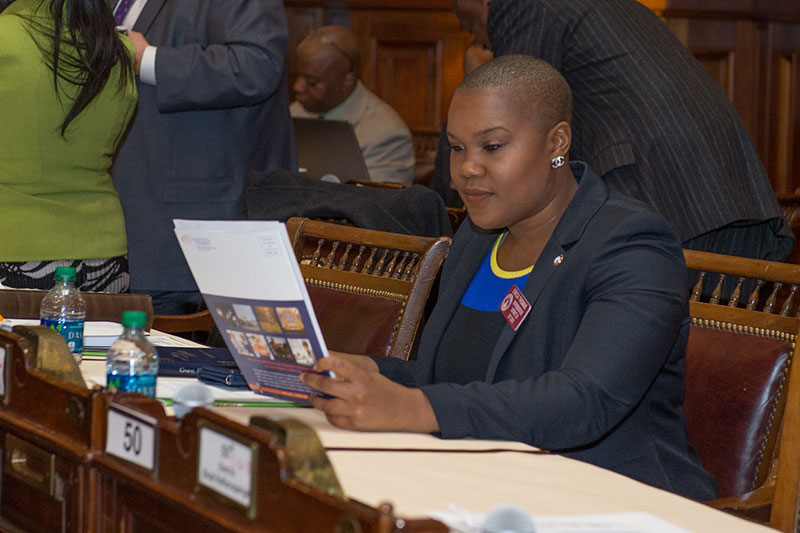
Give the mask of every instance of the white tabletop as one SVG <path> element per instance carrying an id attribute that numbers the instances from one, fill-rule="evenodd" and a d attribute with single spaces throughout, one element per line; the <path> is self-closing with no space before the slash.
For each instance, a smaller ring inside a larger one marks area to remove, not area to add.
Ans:
<path id="1" fill-rule="evenodd" d="M 533 516 L 569 515 L 644 512 L 687 531 L 742 533 L 774 530 L 735 517 L 688 499 L 654 488 L 607 470 L 557 455 L 537 453 L 537 449 L 520 443 L 476 440 L 443 440 L 426 434 L 355 432 L 332 427 L 320 412 L 309 408 L 257 408 L 223 407 L 214 410 L 246 425 L 252 415 L 278 418 L 293 417 L 317 430 L 346 495 L 372 506 L 389 501 L 400 516 L 421 517 L 448 510 L 452 504 L 473 513 L 486 514 L 501 503 L 519 504 Z"/>

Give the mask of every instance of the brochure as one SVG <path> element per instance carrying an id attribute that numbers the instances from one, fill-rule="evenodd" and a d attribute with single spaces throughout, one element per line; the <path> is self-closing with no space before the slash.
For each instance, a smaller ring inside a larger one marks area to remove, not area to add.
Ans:
<path id="1" fill-rule="evenodd" d="M 318 358 L 327 357 L 328 353 L 300 269 L 283 223 L 271 221 L 196 221 L 175 219 L 174 224 L 177 238 L 200 291 L 230 352 L 252 391 L 262 394 L 307 404 L 311 390 L 300 382 L 299 375 L 310 370 Z"/>

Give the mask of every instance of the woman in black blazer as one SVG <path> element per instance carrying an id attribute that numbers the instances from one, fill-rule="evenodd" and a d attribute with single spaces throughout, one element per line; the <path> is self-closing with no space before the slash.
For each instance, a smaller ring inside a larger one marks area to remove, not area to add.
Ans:
<path id="1" fill-rule="evenodd" d="M 335 398 L 311 398 L 333 424 L 352 429 L 432 432 L 444 437 L 516 440 L 574 457 L 695 499 L 713 499 L 716 489 L 687 440 L 683 409 L 684 352 L 689 329 L 687 275 L 680 243 L 668 223 L 641 203 L 609 191 L 597 174 L 581 162 L 566 164 L 571 141 L 569 86 L 560 74 L 543 61 L 528 56 L 508 55 L 491 61 L 466 78 L 453 97 L 448 118 L 451 173 L 471 218 L 458 232 L 443 270 L 438 302 L 424 330 L 415 362 L 337 354 L 317 362 L 316 371 L 334 371 L 336 378 L 306 373 L 304 383 Z"/>

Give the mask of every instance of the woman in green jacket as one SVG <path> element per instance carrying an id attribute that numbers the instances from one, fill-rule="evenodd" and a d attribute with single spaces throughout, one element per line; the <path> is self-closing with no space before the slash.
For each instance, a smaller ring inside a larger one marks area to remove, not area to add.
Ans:
<path id="1" fill-rule="evenodd" d="M 127 38 L 117 33 L 108 0 L 15 0 L 0 13 L 0 284 L 12 287 L 51 288 L 56 266 L 76 266 L 79 289 L 126 292 L 129 284 L 126 238 L 122 210 L 109 173 L 115 149 L 137 104 L 133 71 L 134 47 Z"/>

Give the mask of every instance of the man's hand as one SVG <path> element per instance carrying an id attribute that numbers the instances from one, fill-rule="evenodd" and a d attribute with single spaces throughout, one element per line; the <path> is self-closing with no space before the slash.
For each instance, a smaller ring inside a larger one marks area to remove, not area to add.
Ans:
<path id="1" fill-rule="evenodd" d="M 134 68 L 135 75 L 140 75 L 140 67 L 143 53 L 149 44 L 142 33 L 131 30 L 128 30 L 126 33 L 133 43 L 136 49 Z"/>
<path id="2" fill-rule="evenodd" d="M 347 429 L 381 431 L 435 432 L 439 429 L 433 410 L 427 398 L 420 389 L 408 388 L 391 381 L 377 372 L 377 366 L 371 359 L 361 356 L 334 355 L 320 359 L 313 369 L 318 372 L 331 371 L 337 377 L 331 378 L 315 373 L 304 373 L 300 379 L 308 386 L 335 398 L 327 398 L 311 395 L 310 399 L 312 406 L 324 412 L 327 418 L 333 425 Z"/>

